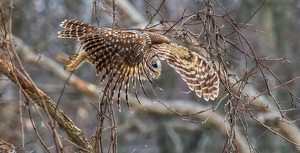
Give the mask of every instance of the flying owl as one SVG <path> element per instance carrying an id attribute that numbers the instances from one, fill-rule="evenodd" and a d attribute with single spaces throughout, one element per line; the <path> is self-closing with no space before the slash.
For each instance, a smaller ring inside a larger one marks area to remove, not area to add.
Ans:
<path id="1" fill-rule="evenodd" d="M 189 50 L 183 46 L 179 46 L 175 43 L 162 35 L 150 32 L 149 32 L 114 30 L 115 29 L 97 27 L 84 23 L 72 20 L 64 20 L 60 26 L 65 29 L 58 32 L 60 38 L 76 38 L 80 43 L 84 51 L 80 53 L 75 53 L 66 66 L 66 71 L 71 71 L 77 69 L 83 62 L 89 62 L 95 65 L 96 73 L 105 72 L 101 79 L 101 83 L 105 78 L 109 78 L 104 90 L 104 94 L 112 99 L 116 90 L 118 93 L 118 97 L 117 101 L 119 110 L 120 110 L 120 95 L 123 85 L 125 89 L 126 100 L 129 110 L 131 111 L 128 100 L 128 92 L 130 81 L 132 82 L 136 98 L 141 105 L 137 95 L 136 84 L 138 80 L 144 93 L 149 98 L 143 87 L 142 80 L 147 80 L 154 85 L 151 79 L 156 79 L 160 76 L 162 68 L 161 65 L 161 60 L 167 60 L 168 64 L 174 68 L 181 76 L 191 90 L 194 90 L 199 97 L 203 96 L 206 101 L 210 99 L 213 100 L 218 96 L 219 90 L 219 78 L 216 72 L 206 61 L 206 60 L 196 53 Z"/>

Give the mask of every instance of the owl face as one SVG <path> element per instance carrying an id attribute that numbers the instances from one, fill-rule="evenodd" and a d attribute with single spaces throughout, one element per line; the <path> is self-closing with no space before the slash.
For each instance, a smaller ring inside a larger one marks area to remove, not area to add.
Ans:
<path id="1" fill-rule="evenodd" d="M 161 66 L 161 62 L 157 56 L 155 55 L 156 56 L 152 56 L 147 62 L 147 66 L 145 68 L 145 72 L 148 74 L 145 74 L 151 77 L 149 78 L 158 79 L 159 75 L 160 76 L 162 68 Z"/>

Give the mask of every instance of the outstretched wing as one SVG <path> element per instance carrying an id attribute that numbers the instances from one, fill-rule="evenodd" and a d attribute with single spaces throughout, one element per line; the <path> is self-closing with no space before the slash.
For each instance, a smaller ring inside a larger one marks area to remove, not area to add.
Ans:
<path id="1" fill-rule="evenodd" d="M 185 81 L 190 89 L 195 91 L 195 92 L 200 98 L 202 95 L 207 102 L 209 99 L 214 100 L 218 96 L 219 90 L 219 79 L 218 75 L 214 69 L 206 61 L 206 60 L 196 53 L 189 50 L 183 46 L 179 46 L 173 43 L 169 44 L 165 44 L 154 45 L 154 50 L 162 60 L 166 59 L 169 65 L 175 69 L 175 71 L 179 73 L 184 81 Z"/>
<path id="2" fill-rule="evenodd" d="M 151 43 L 150 38 L 147 33 L 136 32 L 115 30 L 108 28 L 97 27 L 84 23 L 72 20 L 65 20 L 60 26 L 64 28 L 64 30 L 58 32 L 60 38 L 77 38 L 83 48 L 84 52 L 74 54 L 65 69 L 69 71 L 76 69 L 84 62 L 89 62 L 95 65 L 95 68 L 98 74 L 101 72 L 105 72 L 101 79 L 101 83 L 105 78 L 109 78 L 105 87 L 104 92 L 108 99 L 113 98 L 115 91 L 118 91 L 118 105 L 120 110 L 120 94 L 123 86 L 125 89 L 127 103 L 129 107 L 128 94 L 130 79 L 134 82 L 137 76 L 139 83 L 145 74 L 145 79 L 151 79 L 146 76 L 145 68 L 146 61 L 145 54 L 148 54 L 149 47 Z"/>
<path id="3" fill-rule="evenodd" d="M 67 65 L 67 70 L 72 70 L 77 68 L 80 66 L 75 66 L 75 64 L 80 65 L 78 58 L 85 62 L 90 62 L 96 65 L 97 74 L 98 73 L 105 69 L 109 69 L 115 71 L 121 66 L 117 64 L 119 63 L 124 64 L 134 69 L 137 66 L 141 63 L 144 57 L 145 49 L 146 44 L 149 38 L 143 33 L 139 33 L 127 31 L 114 30 L 109 28 L 105 28 L 97 27 L 84 23 L 78 21 L 70 20 L 65 20 L 59 25 L 65 29 L 58 32 L 60 38 L 76 38 L 81 44 L 83 49 L 86 53 L 75 54 L 69 63 L 73 65 Z M 73 62 L 75 60 L 78 62 Z"/>

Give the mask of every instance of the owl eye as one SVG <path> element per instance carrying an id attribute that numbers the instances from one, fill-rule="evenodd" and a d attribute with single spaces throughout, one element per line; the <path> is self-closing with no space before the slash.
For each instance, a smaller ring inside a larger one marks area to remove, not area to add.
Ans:
<path id="1" fill-rule="evenodd" d="M 154 68 L 158 68 L 158 65 L 155 63 L 153 63 L 152 66 Z"/>

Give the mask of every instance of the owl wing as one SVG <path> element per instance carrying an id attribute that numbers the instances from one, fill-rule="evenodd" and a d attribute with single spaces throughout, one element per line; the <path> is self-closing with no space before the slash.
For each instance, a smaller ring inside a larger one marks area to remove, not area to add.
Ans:
<path id="1" fill-rule="evenodd" d="M 108 76 L 108 81 L 104 89 L 104 93 L 108 99 L 113 98 L 115 91 L 118 91 L 118 105 L 120 110 L 120 95 L 123 85 L 125 88 L 126 99 L 129 109 L 128 93 L 130 77 L 134 83 L 133 87 L 137 95 L 135 83 L 136 76 L 141 85 L 141 75 L 146 74 L 144 68 L 145 60 L 144 56 L 146 48 L 145 46 L 149 41 L 149 37 L 146 33 L 115 30 L 108 28 L 100 28 L 81 22 L 70 20 L 65 20 L 60 26 L 66 29 L 58 32 L 60 38 L 77 38 L 83 48 L 84 52 L 74 54 L 65 69 L 69 71 L 76 69 L 84 62 L 89 62 L 95 65 L 95 68 L 98 74 L 103 71 L 105 72 L 101 79 L 102 83 Z"/>
<path id="2" fill-rule="evenodd" d="M 105 69 L 109 69 L 109 71 L 120 71 L 120 64 L 124 64 L 129 67 L 134 68 L 140 64 L 143 59 L 144 52 L 144 48 L 147 41 L 147 37 L 143 33 L 139 33 L 126 31 L 115 30 L 108 28 L 100 28 L 84 23 L 78 21 L 70 20 L 65 20 L 59 25 L 65 29 L 58 32 L 60 38 L 77 38 L 81 44 L 84 51 L 84 53 L 75 54 L 71 59 L 66 69 L 69 71 L 77 68 L 84 62 L 90 62 L 96 65 L 97 74 Z"/>
<path id="3" fill-rule="evenodd" d="M 190 89 L 195 91 L 196 95 L 200 97 L 203 95 L 204 98 L 207 102 L 209 99 L 214 100 L 218 96 L 219 90 L 219 79 L 218 75 L 214 69 L 206 61 L 206 60 L 196 53 L 189 50 L 183 46 L 179 46 L 173 43 L 169 44 L 164 43 L 164 44 L 155 45 L 153 50 L 157 53 L 161 60 L 167 60 L 168 64 L 175 69 L 175 71 L 179 73 L 184 81 L 185 81 Z"/>

